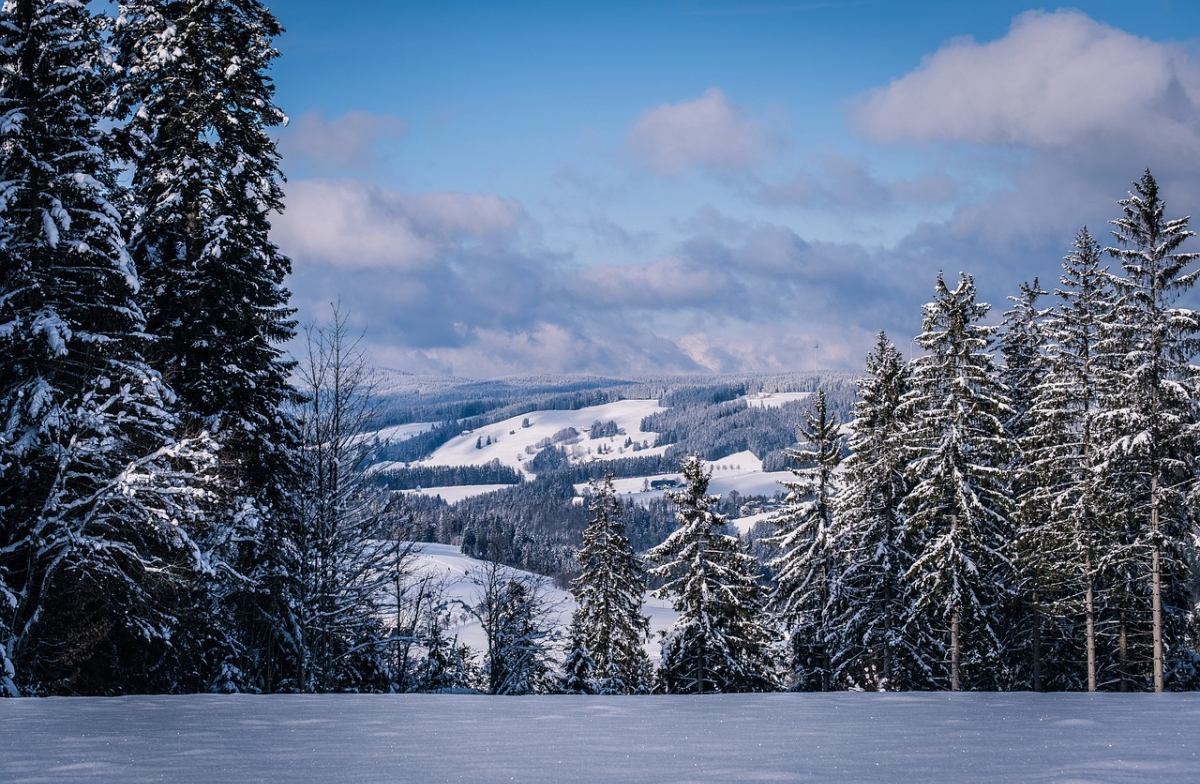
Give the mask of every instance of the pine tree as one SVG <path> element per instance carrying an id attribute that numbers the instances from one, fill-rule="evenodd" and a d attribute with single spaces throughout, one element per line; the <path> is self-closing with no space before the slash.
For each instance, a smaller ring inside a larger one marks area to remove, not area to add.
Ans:
<path id="1" fill-rule="evenodd" d="M 1009 635 L 1009 658 L 1015 683 L 1027 683 L 1035 692 L 1044 690 L 1048 671 L 1057 669 L 1061 655 L 1047 619 L 1049 594 L 1047 567 L 1042 548 L 1048 512 L 1041 489 L 1044 483 L 1030 460 L 1033 443 L 1029 440 L 1035 424 L 1034 409 L 1037 383 L 1046 376 L 1044 321 L 1047 311 L 1038 307 L 1039 299 L 1047 294 L 1036 277 L 1032 283 L 1021 283 L 1018 296 L 1009 296 L 1013 308 L 1004 314 L 1000 345 L 1004 361 L 1001 380 L 1009 396 L 1011 411 L 1004 424 L 1013 444 L 1008 478 L 1013 505 L 1013 525 L 1016 533 L 1013 554 L 1018 591 L 1018 600 Z"/>
<path id="2" fill-rule="evenodd" d="M 979 324 L 990 307 L 977 301 L 973 278 L 963 273 L 955 290 L 948 289 L 939 274 L 934 301 L 924 307 L 923 333 L 915 339 L 926 354 L 912 360 L 912 387 L 904 398 L 899 412 L 911 421 L 909 445 L 912 488 L 905 500 L 910 526 L 921 539 L 919 552 L 907 575 L 917 597 L 916 610 L 941 634 L 949 659 L 942 681 L 952 688 L 993 688 L 1004 684 L 1005 623 L 1013 595 L 1011 553 L 1011 511 L 1004 478 L 1012 449 L 1002 423 L 1011 411 L 989 350 L 995 328 Z"/>
<path id="3" fill-rule="evenodd" d="M 660 674 L 664 689 L 670 693 L 689 693 L 767 691 L 775 689 L 771 648 L 772 634 L 763 624 L 764 599 L 756 575 L 756 565 L 739 538 L 723 533 L 727 520 L 714 511 L 718 498 L 706 494 L 711 473 L 697 456 L 690 456 L 681 464 L 686 488 L 667 493 L 677 507 L 677 529 L 662 543 L 648 552 L 649 558 L 659 565 L 651 571 L 666 582 L 656 593 L 662 598 L 671 598 L 679 617 L 663 639 Z"/>
<path id="4" fill-rule="evenodd" d="M 1188 632 L 1196 613 L 1190 587 L 1195 521 L 1187 496 L 1194 487 L 1197 463 L 1196 368 L 1189 363 L 1200 351 L 1200 312 L 1172 304 L 1196 283 L 1200 270 L 1189 268 L 1200 254 L 1180 252 L 1181 245 L 1195 233 L 1188 229 L 1188 218 L 1167 219 L 1155 179 L 1147 169 L 1127 198 L 1118 201 L 1124 215 L 1112 222 L 1116 246 L 1107 251 L 1121 263 L 1126 276 L 1114 278 L 1117 294 L 1110 351 L 1117 368 L 1119 392 L 1109 403 L 1104 419 L 1108 461 L 1105 471 L 1129 512 L 1129 546 L 1143 555 L 1143 573 L 1130 576 L 1131 596 L 1140 593 L 1149 597 L 1150 674 L 1155 692 L 1164 690 L 1169 680 L 1174 685 L 1195 684 L 1200 676 L 1200 660 Z"/>
<path id="5" fill-rule="evenodd" d="M 790 638 L 792 690 L 829 690 L 832 685 L 831 649 L 835 630 L 829 618 L 832 585 L 838 578 L 840 558 L 832 543 L 833 509 L 838 490 L 837 470 L 840 464 L 843 443 L 837 419 L 829 414 L 824 389 L 817 389 L 813 407 L 799 431 L 811 447 L 789 451 L 789 457 L 801 467 L 791 469 L 795 479 L 784 483 L 789 492 L 782 510 L 774 521 L 779 533 L 766 541 L 777 548 L 780 554 L 769 564 L 776 572 L 776 583 L 771 602 Z"/>
<path id="6" fill-rule="evenodd" d="M 609 474 L 602 480 L 592 480 L 591 488 L 590 520 L 577 557 L 582 573 L 572 584 L 572 593 L 579 606 L 572 620 L 572 640 L 577 639 L 582 658 L 568 662 L 568 669 L 577 679 L 585 662 L 590 662 L 592 683 L 591 690 L 603 694 L 638 693 L 647 691 L 649 664 L 643 645 L 648 635 L 648 618 L 641 613 L 646 588 L 643 569 L 626 535 L 621 515 L 622 509 L 613 487 L 613 477 Z"/>
<path id="7" fill-rule="evenodd" d="M 866 357 L 866 376 L 859 381 L 849 444 L 850 454 L 844 464 L 843 489 L 835 501 L 833 547 L 843 557 L 830 612 L 830 624 L 837 636 L 831 659 L 835 683 L 852 688 L 886 691 L 918 688 L 931 685 L 931 671 L 924 658 L 939 647 L 925 624 L 911 625 L 922 618 L 909 613 L 915 601 L 906 575 L 915 558 L 901 504 L 910 487 L 905 474 L 908 460 L 903 448 L 907 424 L 897 413 L 909 385 L 908 368 L 892 342 L 881 331 L 873 352 Z"/>
<path id="8" fill-rule="evenodd" d="M 1034 386 L 1029 428 L 1021 440 L 1032 482 L 1020 502 L 1024 519 L 1041 519 L 1043 523 L 1024 532 L 1024 551 L 1038 574 L 1041 595 L 1049 612 L 1058 619 L 1061 645 L 1084 662 L 1078 685 L 1097 691 L 1100 681 L 1098 616 L 1104 601 L 1099 569 L 1101 558 L 1118 552 L 1102 507 L 1103 485 L 1097 470 L 1102 461 L 1096 432 L 1102 401 L 1110 395 L 1111 375 L 1100 351 L 1113 301 L 1113 290 L 1107 271 L 1101 264 L 1101 248 L 1084 227 L 1076 236 L 1071 252 L 1064 258 L 1057 305 L 1045 317 L 1042 330 L 1045 340 L 1045 366 Z M 1052 688 L 1076 688 L 1075 668 L 1062 660 L 1058 674 L 1051 673 L 1045 682 Z"/>
<path id="9" fill-rule="evenodd" d="M 282 207 L 278 156 L 267 129 L 283 122 L 266 69 L 277 55 L 271 40 L 282 32 L 277 20 L 256 0 L 129 0 L 121 3 L 113 34 L 121 73 L 116 106 L 122 120 L 122 148 L 132 167 L 130 198 L 135 218 L 129 249 L 145 282 L 143 298 L 149 331 L 158 338 L 150 361 L 176 393 L 186 432 L 211 432 L 219 447 L 221 478 L 219 502 L 210 511 L 211 528 L 201 545 L 224 578 L 206 587 L 198 617 L 219 619 L 211 649 L 200 652 L 212 686 L 273 690 L 282 686 L 296 665 L 295 623 L 288 594 L 289 557 L 287 527 L 296 521 L 292 500 L 297 429 L 285 408 L 294 396 L 281 346 L 295 334 L 284 281 L 291 265 L 269 238 L 269 215 Z"/>
<path id="10" fill-rule="evenodd" d="M 101 151 L 100 116 L 106 100 L 98 22 L 83 3 L 54 0 L 7 0 L 0 11 L 0 651 L 0 693 L 107 693 L 175 687 L 163 669 L 174 635 L 186 633 L 177 616 L 179 598 L 193 578 L 209 569 L 189 536 L 205 495 L 200 476 L 206 457 L 202 439 L 177 441 L 168 408 L 172 394 L 142 359 L 146 322 L 135 300 L 140 281 L 125 249 L 118 212 L 113 203 L 117 174 Z"/>

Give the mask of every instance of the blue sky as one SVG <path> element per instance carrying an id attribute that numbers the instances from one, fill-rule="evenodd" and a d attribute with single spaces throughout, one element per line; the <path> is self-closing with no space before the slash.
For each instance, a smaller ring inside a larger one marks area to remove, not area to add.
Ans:
<path id="1" fill-rule="evenodd" d="M 295 262 L 291 286 L 301 319 L 320 321 L 335 297 L 362 329 L 372 362 L 401 370 L 481 377 L 548 372 L 629 373 L 858 368 L 878 329 L 907 347 L 939 270 L 972 272 L 998 317 L 1019 283 L 1036 275 L 1052 286 L 1075 232 L 1085 223 L 1103 243 L 1118 200 L 1147 166 L 1156 174 L 1173 215 L 1191 214 L 1200 200 L 1200 4 L 1171 0 L 1081 3 L 1071 10 L 1003 2 L 848 0 L 743 3 L 690 0 L 591 3 L 329 2 L 277 0 L 269 5 L 287 29 L 273 74 L 290 125 L 279 134 L 289 208 L 275 220 L 274 238 Z"/>

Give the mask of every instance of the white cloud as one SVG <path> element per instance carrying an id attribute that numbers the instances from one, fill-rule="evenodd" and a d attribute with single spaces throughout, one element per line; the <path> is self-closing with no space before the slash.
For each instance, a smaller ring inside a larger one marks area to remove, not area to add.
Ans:
<path id="1" fill-rule="evenodd" d="M 628 135 L 627 148 L 633 158 L 658 175 L 666 177 L 679 176 L 695 168 L 713 171 L 741 171 L 771 158 L 783 148 L 785 141 L 763 121 L 750 116 L 744 108 L 730 102 L 721 90 L 715 87 L 709 89 L 699 98 L 656 107 L 645 112 L 640 116 Z"/>
<path id="2" fill-rule="evenodd" d="M 407 132 L 407 125 L 399 118 L 355 110 L 331 120 L 318 111 L 306 112 L 293 119 L 281 134 L 280 148 L 284 159 L 290 164 L 294 162 L 321 172 L 342 171 L 370 172 L 381 164 L 380 143 L 397 140 Z"/>
<path id="3" fill-rule="evenodd" d="M 465 243 L 503 241 L 515 233 L 526 216 L 520 202 L 487 194 L 441 193 L 409 194 L 351 180 L 303 180 L 287 185 L 287 210 L 274 221 L 274 237 L 281 247 L 298 261 L 347 268 L 413 269 L 436 264 L 448 251 Z"/>
<path id="4" fill-rule="evenodd" d="M 1032 12 L 1017 17 L 1005 37 L 982 45 L 968 38 L 952 41 L 924 60 L 920 67 L 871 94 L 854 113 L 858 128 L 878 141 L 948 141 L 1050 148 L 1068 147 L 1087 137 L 1134 139 L 1144 142 L 1152 138 L 1162 145 L 1185 145 L 1189 153 L 1199 152 L 1196 103 L 1200 98 L 1200 70 L 1177 48 L 1137 37 L 1095 21 L 1078 11 Z"/>

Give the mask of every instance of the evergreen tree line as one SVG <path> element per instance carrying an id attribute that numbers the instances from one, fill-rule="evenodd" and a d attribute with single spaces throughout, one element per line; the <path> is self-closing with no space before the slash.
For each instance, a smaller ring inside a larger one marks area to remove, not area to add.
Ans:
<path id="1" fill-rule="evenodd" d="M 376 474 L 376 480 L 379 485 L 390 490 L 410 490 L 425 487 L 440 487 L 487 484 L 520 484 L 525 477 L 514 469 L 501 463 L 498 458 L 481 465 L 443 466 L 413 465 L 401 468 L 389 468 Z"/>
<path id="2" fill-rule="evenodd" d="M 1167 219 L 1156 181 L 1147 170 L 1121 206 L 1106 250 L 1083 228 L 1066 257 L 1050 304 L 1037 281 L 1022 286 L 1000 328 L 983 323 L 990 306 L 977 300 L 973 279 L 964 273 L 952 288 L 939 276 L 916 342 L 924 353 L 907 362 L 883 333 L 868 358 L 847 436 L 821 390 L 800 430 L 807 447 L 791 452 L 797 466 L 783 511 L 775 517 L 767 564 L 756 563 L 743 542 L 725 531 L 699 457 L 684 460 L 685 489 L 670 494 L 678 510 L 676 531 L 646 554 L 680 617 L 662 641 L 660 667 L 647 678 L 641 657 L 629 653 L 612 665 L 606 634 L 631 639 L 641 633 L 625 620 L 604 623 L 585 609 L 591 590 L 614 583 L 628 586 L 620 603 L 631 615 L 644 577 L 613 577 L 627 543 L 598 560 L 587 529 L 575 594 L 580 603 L 564 673 L 567 690 L 684 692 L 855 689 L 1185 690 L 1200 687 L 1198 433 L 1200 313 L 1175 304 L 1200 275 L 1182 244 L 1192 235 L 1186 218 Z M 593 504 L 593 523 L 611 514 Z"/>
<path id="3" fill-rule="evenodd" d="M 373 420 L 371 376 L 339 312 L 327 328 L 311 330 L 299 362 L 285 357 L 282 345 L 297 334 L 284 283 L 290 264 L 268 237 L 270 215 L 281 209 L 281 172 L 270 129 L 284 122 L 267 76 L 280 26 L 258 0 L 126 0 L 109 16 L 78 0 L 7 0 L 0 9 L 0 695 L 359 689 L 394 680 L 377 597 L 405 560 L 387 498 L 363 479 L 371 448 L 359 435 Z"/>

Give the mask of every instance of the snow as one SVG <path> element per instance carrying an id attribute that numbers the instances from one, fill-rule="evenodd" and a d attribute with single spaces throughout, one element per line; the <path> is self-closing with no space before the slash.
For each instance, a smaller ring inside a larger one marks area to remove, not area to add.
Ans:
<path id="1" fill-rule="evenodd" d="M 748 407 L 771 408 L 779 408 L 786 404 L 805 400 L 810 398 L 811 392 L 795 392 L 791 393 L 759 393 L 743 396 L 738 399 L 744 401 Z"/>
<path id="2" fill-rule="evenodd" d="M 744 517 L 729 520 L 729 523 L 737 528 L 738 532 L 743 535 L 747 534 L 758 522 L 771 520 L 779 514 L 778 510 L 766 511 Z"/>
<path id="3" fill-rule="evenodd" d="M 465 556 L 456 545 L 422 543 L 415 546 L 420 550 L 414 557 L 413 573 L 416 578 L 429 576 L 442 585 L 449 600 L 460 607 L 477 602 L 478 587 L 470 578 L 488 565 L 484 562 Z M 650 618 L 651 637 L 645 648 L 652 660 L 658 661 L 660 633 L 670 628 L 678 617 L 669 602 L 647 594 L 642 612 Z M 456 612 L 448 632 L 479 653 L 486 649 L 486 638 L 478 621 L 464 612 Z M 542 594 L 553 609 L 552 617 L 564 636 L 576 604 L 569 592 L 555 587 L 547 579 Z M 506 573 L 535 577 L 529 573 L 503 566 Z"/>
<path id="4" fill-rule="evenodd" d="M 725 497 L 735 490 L 742 496 L 757 495 L 771 497 L 779 493 L 786 493 L 786 488 L 780 483 L 794 480 L 794 476 L 790 471 L 776 472 L 764 472 L 762 461 L 751 452 L 744 451 L 713 461 L 704 461 L 713 470 L 709 486 L 709 494 Z M 674 480 L 682 487 L 683 477 L 680 472 L 644 477 L 615 479 L 613 485 L 618 495 L 628 500 L 644 503 L 664 495 L 666 489 L 653 489 L 642 492 L 647 483 L 664 480 Z M 587 483 L 575 484 L 576 493 L 582 494 L 588 487 Z"/>
<path id="5" fill-rule="evenodd" d="M 1200 766 L 1200 694 L 867 694 L 844 693 L 644 697 L 491 697 L 468 695 L 214 695 L 0 700 L 0 780 L 13 784 L 86 781 L 91 782 L 412 782 L 735 781 L 848 782 L 1120 782 L 1127 784 L 1193 781 Z"/>
<path id="6" fill-rule="evenodd" d="M 367 437 L 377 439 L 381 442 L 397 442 L 405 440 L 432 430 L 437 423 L 410 423 L 387 427 L 367 434 Z"/>
<path id="7" fill-rule="evenodd" d="M 640 423 L 644 417 L 664 410 L 656 400 L 623 400 L 607 404 L 574 410 L 535 411 L 471 430 L 450 440 L 422 462 L 431 465 L 459 466 L 484 464 L 494 459 L 518 470 L 539 451 L 537 444 L 572 426 L 582 437 L 575 443 L 559 443 L 575 462 L 597 458 L 596 452 L 601 444 L 612 451 L 611 458 L 658 454 L 666 447 L 637 451 L 623 447 L 626 438 L 653 443 L 657 434 L 640 430 Z M 590 440 L 585 432 L 596 420 L 605 423 L 611 420 L 627 435 Z M 480 450 L 475 447 L 480 442 L 486 443 Z M 527 418 L 531 427 L 521 426 Z"/>

